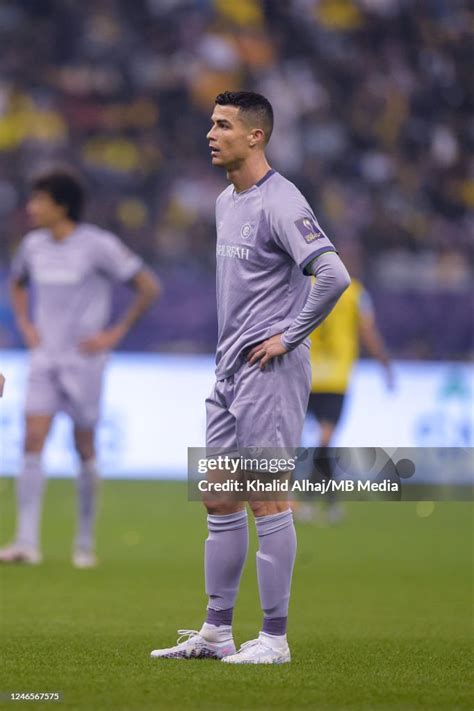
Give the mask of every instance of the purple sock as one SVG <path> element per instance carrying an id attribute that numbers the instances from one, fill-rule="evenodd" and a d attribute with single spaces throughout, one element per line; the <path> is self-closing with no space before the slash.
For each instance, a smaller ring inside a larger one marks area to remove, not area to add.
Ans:
<path id="1" fill-rule="evenodd" d="M 209 607 L 207 609 L 206 623 L 211 624 L 215 626 L 232 626 L 233 611 L 233 607 L 229 608 L 225 610 L 216 610 Z"/>
<path id="2" fill-rule="evenodd" d="M 228 515 L 208 515 L 208 526 L 209 534 L 205 544 L 205 571 L 206 591 L 209 597 L 208 606 L 207 622 L 216 626 L 232 624 L 232 614 L 248 549 L 248 534 L 247 511 L 244 509 Z"/>
<path id="3" fill-rule="evenodd" d="M 262 631 L 274 635 L 284 635 L 286 630 L 292 575 L 296 553 L 296 536 L 291 508 L 286 511 L 273 515 L 265 516 L 256 518 L 256 524 L 259 541 L 259 550 L 257 554 L 257 572 L 261 604 L 264 614 L 264 618 Z"/>

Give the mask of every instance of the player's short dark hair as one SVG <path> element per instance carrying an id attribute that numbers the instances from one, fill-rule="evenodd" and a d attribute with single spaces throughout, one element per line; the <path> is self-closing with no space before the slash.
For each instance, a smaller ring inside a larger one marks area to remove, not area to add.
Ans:
<path id="1" fill-rule="evenodd" d="M 39 191 L 47 193 L 56 204 L 66 207 L 67 215 L 72 221 L 77 222 L 80 220 L 85 202 L 85 191 L 81 180 L 71 172 L 60 170 L 54 170 L 40 175 L 35 178 L 32 183 L 31 188 L 33 192 Z"/>
<path id="2" fill-rule="evenodd" d="M 265 143 L 268 143 L 273 129 L 274 118 L 272 104 L 262 95 L 254 92 L 244 91 L 238 91 L 234 92 L 226 91 L 216 96 L 215 103 L 222 106 L 234 106 L 239 108 L 241 113 L 249 115 L 249 119 L 256 122 L 259 128 L 263 129 L 265 136 Z"/>

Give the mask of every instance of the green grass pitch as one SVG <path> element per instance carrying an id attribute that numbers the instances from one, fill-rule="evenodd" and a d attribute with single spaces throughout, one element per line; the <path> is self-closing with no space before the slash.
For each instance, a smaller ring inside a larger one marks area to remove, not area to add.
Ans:
<path id="1" fill-rule="evenodd" d="M 0 569 L 0 629 L 1 637 L 0 691 L 60 691 L 64 694 L 62 703 L 3 703 L 2 708 L 24 707 L 120 711 L 210 709 L 294 709 L 392 711 L 473 709 L 474 703 L 469 694 L 471 619 L 472 504 L 465 503 L 438 503 L 429 517 L 419 517 L 416 503 L 352 503 L 345 523 L 338 528 L 298 527 L 299 546 L 290 613 L 289 639 L 293 656 L 293 664 L 275 667 L 231 667 L 209 660 L 150 660 L 150 649 L 175 643 L 177 628 L 199 628 L 206 600 L 203 590 L 202 544 L 206 535 L 205 516 L 198 503 L 188 503 L 184 484 L 169 482 L 104 482 L 97 548 L 102 562 L 96 570 L 74 570 L 69 562 L 74 523 L 74 482 L 53 480 L 48 483 L 43 529 L 45 563 L 38 567 L 4 567 Z M 257 635 L 260 619 L 255 569 L 255 534 L 251 525 L 251 549 L 235 614 L 235 641 L 240 643 Z M 10 539 L 13 529 L 13 482 L 0 481 L 0 542 Z"/>

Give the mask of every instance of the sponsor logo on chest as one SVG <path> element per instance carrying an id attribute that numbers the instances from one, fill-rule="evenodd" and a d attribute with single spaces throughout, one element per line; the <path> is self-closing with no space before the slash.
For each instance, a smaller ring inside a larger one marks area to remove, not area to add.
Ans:
<path id="1" fill-rule="evenodd" d="M 216 252 L 217 256 L 229 258 L 234 258 L 248 260 L 250 256 L 250 252 L 249 248 L 239 246 L 235 245 L 217 244 Z"/>
<path id="2" fill-rule="evenodd" d="M 82 280 L 83 276 L 80 271 L 72 270 L 65 268 L 58 268 L 53 267 L 49 268 L 43 267 L 36 267 L 33 271 L 33 279 L 39 284 L 64 285 L 74 285 L 79 284 Z"/>

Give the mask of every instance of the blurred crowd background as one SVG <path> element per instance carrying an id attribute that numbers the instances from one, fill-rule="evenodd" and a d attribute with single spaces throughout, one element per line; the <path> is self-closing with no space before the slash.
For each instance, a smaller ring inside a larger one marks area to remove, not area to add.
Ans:
<path id="1" fill-rule="evenodd" d="M 165 287 L 162 301 L 125 341 L 124 349 L 162 351 L 213 351 L 216 335 L 214 276 L 215 250 L 214 202 L 226 184 L 225 175 L 211 166 L 206 136 L 215 95 L 223 90 L 250 89 L 266 94 L 275 108 L 276 126 L 268 151 L 271 165 L 298 185 L 353 273 L 362 278 L 373 297 L 380 327 L 393 355 L 404 359 L 466 359 L 472 352 L 472 240 L 474 189 L 472 150 L 474 135 L 468 84 L 472 74 L 469 33 L 474 21 L 474 10 L 467 0 L 106 0 L 2 0 L 0 12 L 0 347 L 20 347 L 7 296 L 8 265 L 21 237 L 28 229 L 23 207 L 30 178 L 40 170 L 59 164 L 73 165 L 83 174 L 90 192 L 86 219 L 115 232 L 154 267 Z M 127 295 L 120 290 L 117 297 L 118 306 Z"/>

